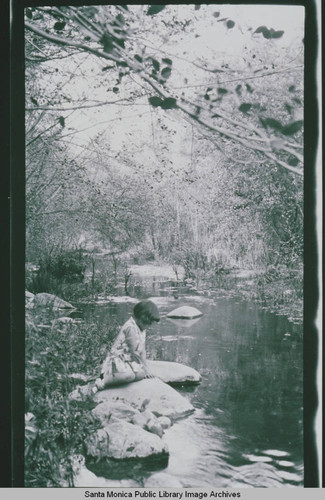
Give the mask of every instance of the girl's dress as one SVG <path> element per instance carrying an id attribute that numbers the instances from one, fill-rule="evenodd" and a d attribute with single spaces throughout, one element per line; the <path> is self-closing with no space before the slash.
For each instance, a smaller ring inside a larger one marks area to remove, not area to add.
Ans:
<path id="1" fill-rule="evenodd" d="M 112 347 L 103 364 L 101 370 L 101 379 L 105 374 L 109 373 L 113 375 L 117 373 L 132 373 L 137 374 L 143 367 L 143 363 L 136 357 L 141 355 L 145 348 L 146 332 L 140 330 L 132 316 L 122 327 L 112 346 Z M 130 351 L 127 340 L 131 339 L 135 342 L 136 348 L 134 352 Z"/>

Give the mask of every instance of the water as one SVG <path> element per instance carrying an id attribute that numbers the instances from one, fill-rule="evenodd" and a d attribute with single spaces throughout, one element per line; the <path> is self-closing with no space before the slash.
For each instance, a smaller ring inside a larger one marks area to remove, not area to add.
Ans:
<path id="1" fill-rule="evenodd" d="M 130 292 L 136 297 L 154 297 L 162 316 L 161 322 L 147 331 L 147 350 L 149 358 L 180 362 L 193 367 L 201 373 L 202 381 L 199 386 L 179 389 L 191 402 L 196 409 L 192 415 L 175 423 L 165 434 L 164 438 L 168 444 L 170 453 L 168 465 L 163 470 L 169 480 L 178 480 L 183 487 L 258 487 L 303 486 L 303 472 L 302 343 L 301 326 L 289 323 L 286 318 L 269 313 L 248 302 L 241 302 L 233 298 L 223 298 L 221 294 L 210 292 L 209 296 L 198 294 L 194 287 L 174 290 L 173 283 L 147 277 L 137 283 Z M 132 312 L 133 303 L 124 302 L 97 306 L 90 311 L 108 324 L 113 318 L 122 325 Z M 196 306 L 204 316 L 191 322 L 167 319 L 166 314 L 173 309 L 182 305 Z M 144 486 L 149 478 L 158 472 L 129 465 L 120 469 L 120 478 L 132 478 L 140 486 Z M 169 486 L 167 478 L 166 483 L 159 486 Z"/>

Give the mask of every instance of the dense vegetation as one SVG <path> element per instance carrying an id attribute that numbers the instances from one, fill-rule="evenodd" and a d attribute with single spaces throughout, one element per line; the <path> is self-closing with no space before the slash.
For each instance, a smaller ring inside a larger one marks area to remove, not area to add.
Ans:
<path id="1" fill-rule="evenodd" d="M 237 289 L 238 293 L 300 319 L 302 314 L 303 228 L 303 20 L 290 35 L 276 26 L 269 26 L 267 15 L 259 24 L 241 24 L 240 11 L 229 6 L 202 5 L 156 6 L 48 7 L 26 9 L 26 261 L 39 267 L 37 272 L 26 272 L 26 284 L 29 291 L 54 293 L 67 300 L 113 293 L 119 274 L 128 284 L 130 263 L 167 262 L 173 266 L 176 278 L 181 265 L 187 278 L 208 280 L 210 286 L 223 287 L 229 270 L 246 269 L 256 273 L 250 286 Z M 116 332 L 116 326 L 70 324 L 63 334 L 54 321 L 41 317 L 39 310 L 27 313 L 26 351 L 26 411 L 36 415 L 37 427 L 31 419 L 26 450 L 26 486 L 59 486 L 64 469 L 68 483 L 72 485 L 71 454 L 82 450 L 83 433 L 97 422 L 89 421 L 87 406 L 73 409 L 67 397 L 74 384 L 68 375 L 74 372 L 93 374 L 105 349 Z"/>
<path id="2" fill-rule="evenodd" d="M 193 269 L 220 266 L 234 266 L 263 270 L 270 266 L 298 267 L 302 260 L 303 196 L 302 171 L 302 89 L 303 35 L 298 29 L 293 43 L 281 42 L 286 35 L 283 31 L 259 26 L 241 27 L 240 23 L 209 6 L 167 6 L 159 12 L 142 6 L 26 9 L 26 13 L 27 247 L 27 259 L 34 261 L 58 247 L 69 249 L 78 246 L 107 249 L 113 256 L 124 254 L 164 259 Z M 191 52 L 177 54 L 177 46 L 197 40 L 202 36 L 202 27 L 230 43 L 241 37 L 242 50 L 230 58 L 222 50 L 203 42 L 201 52 L 191 57 Z M 111 114 L 100 132 L 90 134 L 86 143 L 79 128 L 86 118 L 95 125 L 98 118 L 107 117 L 104 107 Z M 136 113 L 128 126 L 123 116 L 123 106 Z M 116 144 L 114 127 L 119 133 L 125 126 L 125 132 Z"/>

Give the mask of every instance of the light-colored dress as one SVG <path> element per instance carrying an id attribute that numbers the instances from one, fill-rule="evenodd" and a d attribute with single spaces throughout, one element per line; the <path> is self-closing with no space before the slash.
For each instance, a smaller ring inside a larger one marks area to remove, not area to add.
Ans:
<path id="1" fill-rule="evenodd" d="M 136 375 L 139 370 L 143 369 L 143 365 L 137 357 L 143 353 L 145 348 L 146 332 L 140 330 L 132 316 L 122 327 L 113 344 L 105 360 L 102 365 L 101 372 L 103 375 L 119 373 L 124 373 L 126 374 L 132 372 Z M 132 339 L 136 347 L 134 353 L 130 350 L 128 343 L 128 339 Z"/>

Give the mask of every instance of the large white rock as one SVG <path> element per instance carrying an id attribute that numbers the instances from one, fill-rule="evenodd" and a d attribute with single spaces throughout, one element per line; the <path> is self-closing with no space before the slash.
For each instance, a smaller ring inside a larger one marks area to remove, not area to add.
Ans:
<path id="1" fill-rule="evenodd" d="M 137 416 L 142 414 L 130 404 L 119 400 L 113 401 L 105 401 L 99 404 L 92 410 L 92 414 L 97 418 L 98 418 L 104 427 L 109 424 L 113 420 L 121 420 L 132 421 L 133 417 Z"/>
<path id="2" fill-rule="evenodd" d="M 177 418 L 185 416 L 193 412 L 194 408 L 188 400 L 171 387 L 158 378 L 152 378 L 150 379 L 145 379 L 116 387 L 113 387 L 97 392 L 94 397 L 95 402 L 99 403 L 105 401 L 109 402 L 118 400 L 126 402 L 140 409 L 144 400 L 150 400 L 146 408 L 157 416 L 166 416 L 170 418 Z"/>
<path id="3" fill-rule="evenodd" d="M 167 314 L 167 317 L 172 318 L 192 319 L 203 315 L 203 313 L 196 308 L 195 307 L 187 306 L 181 306 Z"/>
<path id="4" fill-rule="evenodd" d="M 86 439 L 87 454 L 92 457 L 96 458 L 100 460 L 106 458 L 122 459 L 137 458 L 144 458 L 161 455 L 168 455 L 168 450 L 167 445 L 155 434 L 148 432 L 140 427 L 122 420 L 119 422 L 115 422 L 97 431 Z"/>
<path id="5" fill-rule="evenodd" d="M 70 457 L 73 473 L 73 486 L 76 487 L 136 487 L 137 483 L 132 480 L 114 480 L 96 476 L 94 473 L 87 469 L 83 455 L 74 455 Z M 69 487 L 69 484 L 67 480 L 62 479 L 60 482 L 61 487 Z M 61 465 L 60 467 L 61 476 L 64 477 L 67 471 Z"/>
<path id="6" fill-rule="evenodd" d="M 200 321 L 201 317 L 198 317 L 193 319 L 175 318 L 167 318 L 168 321 L 172 323 L 178 327 L 186 328 L 190 328 L 199 321 Z"/>
<path id="7" fill-rule="evenodd" d="M 185 365 L 179 363 L 166 361 L 154 360 L 147 360 L 147 364 L 151 374 L 160 379 L 165 383 L 180 384 L 188 384 L 192 383 L 195 384 L 200 382 L 201 378 L 200 374 L 194 369 Z"/>
<path id="8" fill-rule="evenodd" d="M 74 306 L 60 298 L 54 295 L 46 293 L 39 293 L 34 296 L 34 297 L 33 301 L 35 306 L 50 307 L 54 309 L 75 309 Z"/>

